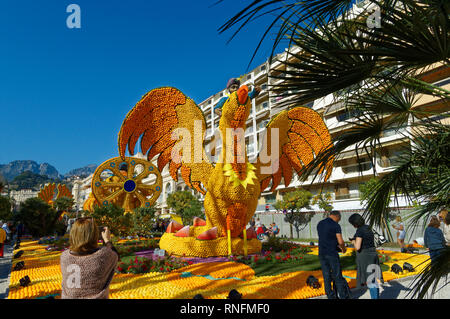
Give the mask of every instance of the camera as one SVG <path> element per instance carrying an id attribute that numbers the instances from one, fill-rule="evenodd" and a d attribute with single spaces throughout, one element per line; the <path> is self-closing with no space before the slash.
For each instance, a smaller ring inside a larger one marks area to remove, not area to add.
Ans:
<path id="1" fill-rule="evenodd" d="M 104 226 L 100 226 L 98 227 L 99 233 L 99 240 L 103 240 L 102 233 L 105 229 L 105 228 Z"/>

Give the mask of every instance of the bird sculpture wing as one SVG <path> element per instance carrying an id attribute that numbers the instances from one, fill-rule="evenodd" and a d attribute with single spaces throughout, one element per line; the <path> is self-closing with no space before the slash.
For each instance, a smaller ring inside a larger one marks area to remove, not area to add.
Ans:
<path id="1" fill-rule="evenodd" d="M 206 127 L 205 119 L 201 110 L 194 101 L 175 88 L 171 87 L 163 87 L 149 91 L 129 112 L 123 122 L 118 139 L 119 154 L 124 159 L 127 146 L 130 154 L 134 156 L 134 149 L 136 144 L 141 136 L 140 146 L 143 154 L 147 154 L 149 162 L 157 155 L 157 165 L 160 172 L 168 164 L 171 177 L 177 182 L 179 169 L 184 181 L 188 186 L 195 189 L 205 195 L 207 182 L 214 167 L 208 160 L 204 152 L 204 134 Z"/>
<path id="2" fill-rule="evenodd" d="M 296 107 L 289 110 L 282 111 L 267 124 L 262 146 L 261 151 L 258 156 L 256 164 L 256 171 L 260 184 L 261 191 L 265 190 L 272 180 L 272 185 L 269 191 L 274 191 L 280 183 L 283 177 L 286 188 L 290 183 L 293 176 L 293 170 L 299 175 L 305 167 L 312 162 L 317 155 L 331 147 L 332 145 L 330 134 L 322 118 L 317 112 L 305 107 Z M 327 181 L 332 172 L 333 158 L 329 158 L 324 165 L 319 168 L 318 174 L 324 173 L 324 181 Z"/>
<path id="3" fill-rule="evenodd" d="M 58 192 L 56 198 L 58 199 L 62 197 L 66 197 L 73 198 L 73 196 L 71 192 L 67 187 L 68 186 L 64 185 L 58 184 L 57 186 Z"/>
<path id="4" fill-rule="evenodd" d="M 39 191 L 38 196 L 39 198 L 48 203 L 49 203 L 53 200 L 56 187 L 56 185 L 55 183 L 51 183 L 47 185 Z"/>

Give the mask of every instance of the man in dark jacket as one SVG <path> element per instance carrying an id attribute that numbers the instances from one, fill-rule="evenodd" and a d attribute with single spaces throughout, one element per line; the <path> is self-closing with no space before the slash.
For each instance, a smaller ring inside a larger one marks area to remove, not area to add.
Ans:
<path id="1" fill-rule="evenodd" d="M 341 219 L 341 215 L 339 211 L 333 210 L 328 217 L 318 223 L 317 228 L 319 239 L 319 258 L 324 280 L 324 288 L 328 299 L 349 299 L 350 297 L 348 285 L 342 275 L 341 266 L 338 251 L 346 252 L 345 244 L 342 237 L 342 233 L 340 225 L 338 224 Z M 335 284 L 335 289 L 332 289 L 331 284 L 333 281 Z"/>

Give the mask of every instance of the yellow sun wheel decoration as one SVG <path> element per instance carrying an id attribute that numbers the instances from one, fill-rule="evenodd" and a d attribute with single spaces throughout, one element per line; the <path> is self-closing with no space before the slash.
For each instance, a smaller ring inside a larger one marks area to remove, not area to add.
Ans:
<path id="1" fill-rule="evenodd" d="M 106 161 L 99 166 L 94 173 L 91 185 L 93 195 L 100 205 L 114 204 L 120 207 L 124 208 L 125 212 L 131 212 L 138 207 L 149 207 L 154 204 L 161 192 L 162 188 L 162 177 L 157 167 L 150 162 L 140 158 L 126 157 L 123 159 L 119 156 Z"/>

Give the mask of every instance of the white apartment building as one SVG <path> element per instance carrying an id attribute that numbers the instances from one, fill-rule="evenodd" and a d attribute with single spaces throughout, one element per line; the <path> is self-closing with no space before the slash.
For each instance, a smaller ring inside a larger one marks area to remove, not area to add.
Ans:
<path id="1" fill-rule="evenodd" d="M 261 195 L 257 209 L 257 213 L 262 213 L 266 211 L 266 204 L 269 204 L 270 212 L 274 212 L 272 205 L 286 193 L 300 187 L 308 190 L 315 195 L 321 192 L 331 192 L 333 200 L 332 204 L 334 208 L 342 211 L 361 211 L 362 207 L 359 197 L 359 184 L 367 182 L 372 176 L 380 176 L 392 170 L 403 147 L 410 145 L 410 140 L 402 134 L 407 131 L 387 131 L 380 141 L 382 145 L 381 156 L 376 155 L 375 170 L 368 158 L 360 157 L 358 161 L 353 145 L 336 160 L 331 176 L 325 184 L 317 180 L 313 182 L 312 176 L 302 183 L 295 174 L 289 186 L 285 187 L 283 182 L 276 188 L 275 192 L 269 192 L 267 188 Z M 278 84 L 269 77 L 269 72 L 276 73 L 282 67 L 282 63 L 276 62 L 271 65 L 267 61 L 241 77 L 241 85 L 245 84 L 252 88 L 257 85 L 263 90 L 252 102 L 252 108 L 248 119 L 245 135 L 248 159 L 252 159 L 257 156 L 263 132 L 269 120 L 287 107 L 279 107 L 280 98 L 274 97 L 268 89 L 269 85 Z M 344 104 L 339 100 L 339 96 L 331 94 L 306 105 L 321 114 L 332 136 L 340 134 L 351 127 L 351 114 L 346 113 Z M 210 143 L 215 131 L 218 127 L 220 117 L 212 111 L 217 102 L 228 93 L 225 89 L 211 96 L 198 104 L 205 116 L 207 129 L 205 135 L 206 154 L 210 154 Z M 166 166 L 161 173 L 163 179 L 162 192 L 156 203 L 162 214 L 169 213 L 166 203 L 168 194 L 181 190 L 190 190 L 202 201 L 204 196 L 188 187 L 180 176 L 177 182 L 173 180 Z M 445 89 L 450 89 L 450 68 L 438 64 L 434 69 L 423 74 L 427 81 L 436 84 Z M 92 175 L 83 180 L 75 181 L 73 189 L 73 194 L 78 208 L 82 210 L 82 203 L 89 197 Z M 439 107 L 435 99 L 429 96 L 424 96 L 419 101 L 420 105 Z M 399 207 L 405 207 L 410 205 L 404 201 L 399 201 Z M 287 53 L 285 51 L 277 57 L 281 61 Z M 220 153 L 220 143 L 216 150 L 216 156 Z M 139 153 L 135 157 L 146 158 L 143 154 Z M 311 206 L 314 210 L 319 211 L 319 207 Z M 360 166 L 363 171 L 359 171 Z"/>
<path id="2" fill-rule="evenodd" d="M 362 156 L 363 152 L 359 152 L 359 161 L 356 154 L 354 146 L 349 147 L 347 151 L 336 159 L 330 179 L 325 183 L 315 180 L 310 176 L 306 182 L 301 183 L 296 175 L 287 188 L 282 181 L 273 193 L 266 191 L 261 194 L 257 212 L 264 212 L 266 204 L 272 204 L 277 200 L 281 199 L 284 193 L 300 187 L 307 189 L 314 195 L 327 192 L 332 194 L 334 209 L 343 210 L 361 210 L 362 206 L 359 198 L 359 184 L 367 182 L 372 176 L 380 176 L 392 170 L 403 148 L 409 146 L 411 142 L 403 133 L 407 133 L 406 129 L 398 131 L 387 131 L 381 139 L 381 156 L 376 156 L 374 168 L 369 158 Z M 252 102 L 252 109 L 247 122 L 247 128 L 245 134 L 248 159 L 256 156 L 261 140 L 261 134 L 269 121 L 287 106 L 280 107 L 280 98 L 272 95 L 268 90 L 269 85 L 279 84 L 282 80 L 274 80 L 269 77 L 269 72 L 274 75 L 283 67 L 282 63 L 276 62 L 271 65 L 267 62 L 242 76 L 241 85 L 245 84 L 252 88 L 259 85 L 263 91 Z M 352 115 L 345 111 L 345 106 L 338 96 L 331 94 L 306 105 L 321 114 L 333 138 L 352 127 L 351 121 Z M 205 115 L 207 123 L 207 141 L 210 140 L 218 126 L 219 118 L 213 111 L 214 105 L 227 93 L 224 89 L 199 104 Z M 448 90 L 450 86 L 450 68 L 438 64 L 434 69 L 423 74 L 430 82 Z M 422 96 L 416 104 L 422 106 L 443 107 L 436 99 L 429 96 Z M 279 61 L 285 59 L 287 53 L 285 52 L 276 57 Z M 405 201 L 400 201 L 398 206 L 405 207 L 410 205 Z M 362 167 L 362 174 L 358 169 Z M 313 206 L 316 211 L 320 209 Z"/>
<path id="3" fill-rule="evenodd" d="M 22 203 L 26 201 L 26 200 L 30 198 L 34 198 L 38 196 L 39 191 L 37 191 L 29 189 L 24 189 L 22 190 L 12 190 L 9 192 L 9 196 L 13 201 L 13 203 L 14 207 L 18 207 Z"/>

